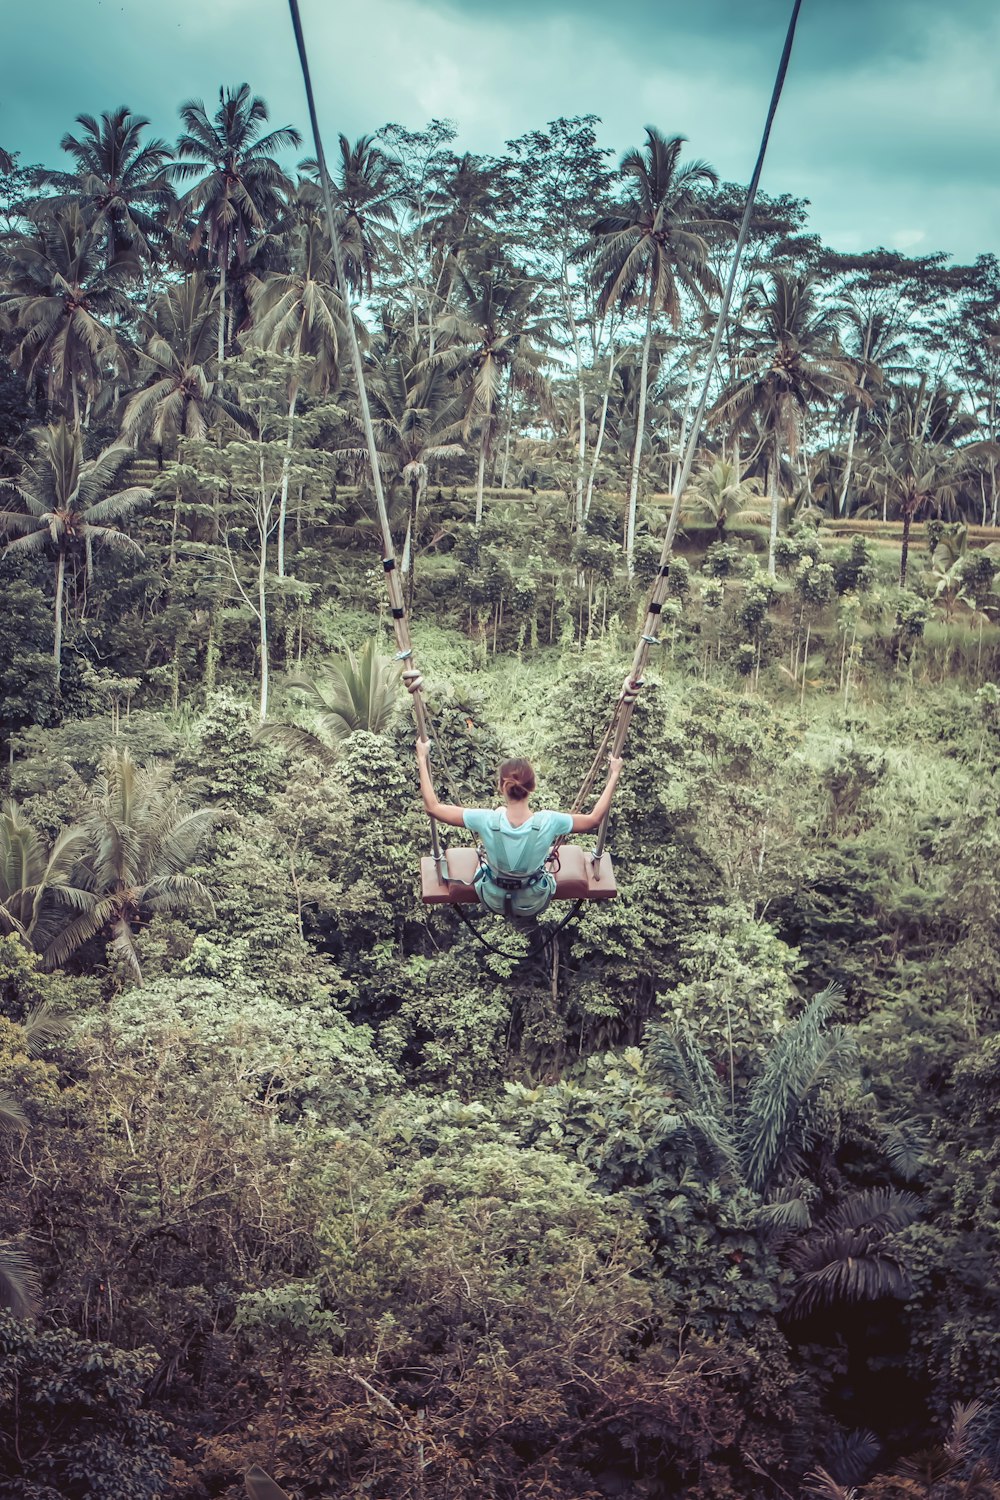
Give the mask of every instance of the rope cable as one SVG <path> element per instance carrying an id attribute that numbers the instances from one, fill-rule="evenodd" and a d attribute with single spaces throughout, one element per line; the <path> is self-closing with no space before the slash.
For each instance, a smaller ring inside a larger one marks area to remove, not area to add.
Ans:
<path id="1" fill-rule="evenodd" d="M 403 592 L 396 567 L 392 535 L 382 482 L 379 458 L 368 399 L 361 351 L 354 319 L 354 311 L 341 242 L 335 219 L 330 182 L 319 126 L 306 47 L 297 0 L 288 0 L 309 113 L 338 288 L 345 310 L 349 342 L 383 543 L 383 564 L 398 650 L 397 657 L 403 664 L 402 678 L 410 695 L 419 738 L 428 739 L 425 707 L 422 695 L 422 679 L 415 667 Z M 435 819 L 430 817 L 433 855 L 444 878 L 447 873 Z"/>
<path id="2" fill-rule="evenodd" d="M 679 524 L 681 499 L 689 481 L 699 442 L 710 390 L 724 330 L 731 306 L 736 279 L 748 237 L 755 201 L 771 131 L 786 76 L 802 0 L 794 0 L 793 6 L 765 124 L 709 353 L 700 399 L 693 417 L 661 552 L 657 577 L 652 588 L 645 621 L 636 649 L 630 674 L 626 679 L 606 733 L 606 739 L 613 739 L 612 756 L 622 755 L 652 644 L 656 643 L 660 613 L 667 594 L 669 571 L 668 563 Z M 605 846 L 609 813 L 605 813 L 599 831 L 593 860 L 599 860 Z"/>

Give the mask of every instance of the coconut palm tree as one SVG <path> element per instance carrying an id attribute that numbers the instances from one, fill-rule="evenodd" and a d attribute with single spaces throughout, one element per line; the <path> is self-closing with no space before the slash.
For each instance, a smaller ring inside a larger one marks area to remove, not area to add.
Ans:
<path id="1" fill-rule="evenodd" d="M 506 260 L 496 249 L 490 249 L 468 265 L 455 267 L 454 311 L 441 315 L 436 326 L 440 341 L 447 344 L 429 362 L 464 380 L 465 399 L 464 430 L 466 438 L 478 428 L 479 444 L 475 525 L 481 526 L 486 459 L 496 437 L 501 398 L 521 389 L 543 398 L 548 390 L 541 373 L 544 356 L 553 341 L 544 302 L 544 291 L 539 282 Z"/>
<path id="2" fill-rule="evenodd" d="M 147 261 L 152 258 L 154 244 L 166 235 L 166 221 L 177 200 L 167 174 L 173 152 L 165 141 L 155 138 L 143 141 L 143 133 L 150 122 L 124 106 L 102 114 L 99 122 L 91 115 L 76 116 L 82 134 L 65 133 L 60 147 L 76 160 L 75 173 L 47 172 L 44 179 L 68 197 L 75 198 L 90 218 L 93 229 L 103 229 L 107 237 L 107 262 L 112 265 L 123 249 L 131 250 Z"/>
<path id="3" fill-rule="evenodd" d="M 216 817 L 212 809 L 189 810 L 172 781 L 172 767 L 165 763 L 138 766 L 125 748 L 110 751 L 93 785 L 87 791 L 85 808 L 80 825 L 88 840 L 82 880 L 93 898 L 91 906 L 53 936 L 45 949 L 44 960 L 50 966 L 62 965 L 82 945 L 98 935 L 108 939 L 109 950 L 121 958 L 141 985 L 142 977 L 135 943 L 136 929 L 147 924 L 157 912 L 188 909 L 207 916 L 215 914 L 211 894 L 202 882 L 186 873 Z"/>
<path id="4" fill-rule="evenodd" d="M 878 455 L 879 482 L 883 488 L 888 506 L 903 522 L 900 559 L 900 587 L 906 587 L 910 537 L 913 520 L 922 512 L 953 500 L 963 467 L 961 457 L 945 445 L 928 441 L 914 431 L 898 431 L 890 436 Z"/>
<path id="5" fill-rule="evenodd" d="M 847 296 L 839 310 L 839 317 L 847 331 L 847 350 L 856 372 L 859 396 L 852 401 L 847 451 L 837 505 L 837 515 L 845 514 L 852 473 L 854 452 L 860 416 L 864 403 L 863 392 L 882 387 L 888 374 L 898 375 L 909 359 L 909 346 L 905 336 L 905 327 L 893 309 L 888 309 L 871 298 L 863 298 L 856 294 Z"/>
<path id="6" fill-rule="evenodd" d="M 388 728 L 394 711 L 400 680 L 400 665 L 395 659 L 379 656 L 376 639 L 370 639 L 358 654 L 348 651 L 340 661 L 331 663 L 319 680 L 303 674 L 289 679 L 289 687 L 304 695 L 304 705 L 314 720 L 315 732 L 287 723 L 267 722 L 257 731 L 258 737 L 280 743 L 295 752 L 310 754 L 327 764 L 335 760 L 344 741 L 359 729 L 380 735 Z"/>
<path id="7" fill-rule="evenodd" d="M 700 299 L 719 288 L 708 262 L 709 246 L 699 230 L 706 222 L 706 211 L 698 193 L 704 185 L 718 185 L 715 171 L 703 161 L 680 163 L 685 137 L 667 138 L 648 126 L 646 146 L 626 152 L 620 167 L 621 176 L 631 183 L 632 193 L 616 212 L 596 220 L 591 228 L 594 283 L 599 287 L 598 311 L 603 315 L 614 304 L 622 309 L 641 308 L 645 317 L 636 430 L 631 463 L 625 538 L 626 563 L 630 576 L 633 570 L 636 512 L 646 412 L 650 347 L 657 315 L 665 312 L 676 329 L 680 322 L 682 289 Z"/>
<path id="8" fill-rule="evenodd" d="M 331 173 L 333 197 L 338 210 L 338 228 L 348 284 L 360 295 L 372 295 L 375 269 L 389 259 L 390 251 L 387 233 L 397 226 L 398 216 L 407 202 L 407 187 L 396 162 L 367 136 L 360 137 L 353 147 L 342 133 L 339 137 L 340 161 Z M 312 156 L 301 162 L 300 202 L 321 206 L 318 162 Z"/>
<path id="9" fill-rule="evenodd" d="M 302 360 L 309 360 L 308 388 L 322 395 L 338 382 L 341 342 L 347 335 L 343 302 L 335 286 L 332 252 L 320 215 L 300 191 L 299 200 L 300 217 L 293 241 L 291 270 L 273 272 L 250 283 L 249 295 L 254 316 L 253 343 L 292 358 L 288 392 L 286 448 L 282 471 L 277 536 L 277 576 L 285 577 L 285 536 L 289 480 L 296 410 L 302 384 Z M 356 326 L 360 342 L 365 343 L 367 334 L 360 323 Z"/>
<path id="10" fill-rule="evenodd" d="M 0 932 L 14 933 L 33 947 L 47 901 L 78 910 L 90 906 L 93 899 L 87 891 L 75 883 L 74 873 L 86 842 L 86 832 L 80 827 L 65 828 L 48 850 L 37 831 L 14 802 L 8 802 L 0 816 Z"/>
<path id="11" fill-rule="evenodd" d="M 92 569 L 92 548 L 96 545 L 141 556 L 139 544 L 116 527 L 152 497 L 149 489 L 138 485 L 115 489 L 122 471 L 134 456 L 133 450 L 120 444 L 107 448 L 94 459 L 84 461 L 81 433 L 61 422 L 35 434 L 36 460 L 17 481 L 9 479 L 3 483 L 24 508 L 19 511 L 0 511 L 0 533 L 20 533 L 6 544 L 5 555 L 48 550 L 55 553 L 54 652 L 57 691 L 60 680 L 66 560 L 71 550 L 82 545 L 89 575 Z"/>
<path id="12" fill-rule="evenodd" d="M 429 203 L 424 225 L 430 250 L 430 276 L 432 284 L 428 287 L 429 353 L 434 353 L 434 320 L 441 310 L 448 310 L 457 266 L 478 248 L 493 231 L 499 210 L 498 173 L 477 158 L 468 153 L 452 161 L 450 169 L 443 173 Z"/>
<path id="13" fill-rule="evenodd" d="M 0 1306 L 7 1309 L 19 1318 L 29 1318 L 35 1310 L 38 1299 L 38 1279 L 28 1255 L 19 1247 L 7 1241 L 0 1241 Z M 4 1098 L 0 1095 L 0 1117 L 7 1112 Z"/>
<path id="14" fill-rule="evenodd" d="M 390 158 L 376 145 L 371 137 L 361 136 L 353 147 L 342 133 L 339 138 L 341 161 L 336 177 L 337 196 L 341 212 L 339 228 L 348 282 L 358 293 L 370 296 L 373 290 L 373 276 L 376 266 L 387 258 L 388 248 L 382 232 L 393 225 L 405 195 L 405 188 Z M 315 163 L 306 163 L 307 167 L 315 169 Z"/>
<path id="15" fill-rule="evenodd" d="M 251 243 L 277 219 L 293 189 L 289 178 L 273 157 L 274 151 L 301 144 L 301 135 L 293 127 L 282 127 L 261 136 L 260 128 L 269 119 L 266 103 L 244 83 L 234 90 L 220 89 L 219 106 L 211 120 L 202 101 L 188 101 L 179 110 L 186 129 L 179 139 L 172 175 L 182 182 L 197 179 L 183 198 L 182 208 L 194 217 L 195 225 L 189 244 L 195 252 L 205 241 L 219 271 L 219 296 L 217 354 L 220 369 L 225 360 L 226 280 L 232 261 L 245 265 Z"/>
<path id="16" fill-rule="evenodd" d="M 122 419 L 122 434 L 133 445 L 148 431 L 159 448 L 165 448 L 179 437 L 204 438 L 209 428 L 220 422 L 238 428 L 246 424 L 238 404 L 225 398 L 220 380 L 215 335 L 215 316 L 211 294 L 202 274 L 192 274 L 159 297 L 151 310 L 151 331 L 138 361 L 143 385 L 128 400 Z"/>
<path id="17" fill-rule="evenodd" d="M 416 534 L 420 510 L 426 496 L 430 463 L 436 459 L 457 456 L 464 452 L 461 439 L 466 404 L 460 387 L 448 377 L 441 365 L 423 360 L 420 344 L 411 337 L 401 334 L 388 340 L 389 348 L 373 366 L 367 384 L 377 440 L 386 456 L 393 481 L 401 479 L 408 491 L 409 511 L 400 567 L 407 577 L 408 607 L 412 607 L 415 566 Z"/>
<path id="18" fill-rule="evenodd" d="M 30 380 L 45 380 L 49 402 L 61 405 L 73 418 L 74 428 L 81 425 L 80 394 L 93 400 L 108 376 L 122 373 L 126 362 L 114 328 L 115 320 L 126 315 L 130 307 L 129 286 L 138 270 L 135 258 L 124 251 L 109 265 L 104 252 L 102 230 L 87 223 L 79 207 L 71 203 L 39 218 L 29 234 L 17 238 L 7 252 L 6 289 L 0 297 L 0 315 L 14 334 L 11 362 Z"/>
<path id="19" fill-rule="evenodd" d="M 720 541 L 724 539 L 727 526 L 735 521 L 759 523 L 762 519 L 759 503 L 760 491 L 757 481 L 742 479 L 737 465 L 733 460 L 715 459 L 704 464 L 694 477 L 684 497 L 686 512 L 710 519 L 715 527 Z"/>
<path id="20" fill-rule="evenodd" d="M 768 571 L 774 577 L 774 549 L 778 530 L 780 469 L 783 452 L 794 458 L 800 447 L 804 419 L 813 407 L 829 403 L 836 395 L 845 394 L 864 399 L 854 381 L 852 364 L 841 356 L 836 340 L 837 328 L 836 311 L 820 305 L 810 276 L 774 270 L 751 307 L 757 325 L 741 358 L 742 369 L 724 389 L 711 414 L 728 419 L 735 431 L 760 427 L 766 458 L 771 519 Z"/>

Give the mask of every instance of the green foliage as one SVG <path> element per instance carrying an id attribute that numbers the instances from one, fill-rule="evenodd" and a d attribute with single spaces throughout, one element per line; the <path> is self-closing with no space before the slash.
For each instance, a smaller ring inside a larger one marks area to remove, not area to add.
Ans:
<path id="1" fill-rule="evenodd" d="M 73 1500 L 82 1493 L 99 1494 L 106 1500 L 153 1500 L 162 1493 L 171 1470 L 165 1422 L 144 1406 L 144 1387 L 157 1359 L 150 1349 L 131 1352 L 79 1337 L 69 1330 L 33 1330 L 0 1311 L 0 1410 L 4 1410 L 4 1428 L 11 1436 L 4 1445 L 5 1486 L 11 1500 Z"/>
<path id="2" fill-rule="evenodd" d="M 1000 1013 L 1000 633 L 991 511 L 996 511 L 997 264 L 825 252 L 795 199 L 759 197 L 724 363 L 730 375 L 704 431 L 608 829 L 619 897 L 588 905 L 544 946 L 471 912 L 506 953 L 484 952 L 449 909 L 423 906 L 417 881 L 429 834 L 417 793 L 410 708 L 399 687 L 358 404 L 314 164 L 294 188 L 275 158 L 296 132 L 265 132 L 266 108 L 245 85 L 184 107 L 181 145 L 147 140 L 142 118 L 117 109 L 65 138 L 74 174 L 16 168 L 0 151 L 0 304 L 22 376 L 0 369 L 6 552 L 0 609 L 12 623 L 0 677 L 4 794 L 17 799 L 0 821 L 0 1295 L 24 1320 L 0 1319 L 0 1471 L 22 1500 L 179 1494 L 590 1500 L 616 1495 L 733 1500 L 767 1494 L 957 1500 L 994 1494 L 995 1415 L 976 1407 L 1000 1389 L 997 1110 Z M 448 123 L 342 143 L 333 182 L 388 498 L 445 800 L 483 806 L 505 754 L 532 758 L 542 806 L 569 807 L 618 703 L 655 569 L 705 346 L 701 305 L 728 256 L 745 195 L 657 132 L 614 173 L 587 116 L 526 133 L 495 160 L 456 155 Z M 766 571 L 768 489 L 776 520 L 798 511 Z M 175 157 L 191 190 L 176 202 L 165 171 Z M 658 244 L 650 204 L 686 241 Z M 35 415 L 58 419 L 40 446 L 28 431 Z M 947 386 L 905 373 L 947 368 Z"/>
<path id="3" fill-rule="evenodd" d="M 859 595 L 868 592 L 875 582 L 876 570 L 873 548 L 869 540 L 863 536 L 855 536 L 847 548 L 838 550 L 833 556 L 832 561 L 835 587 L 838 595 L 852 594 Z"/>

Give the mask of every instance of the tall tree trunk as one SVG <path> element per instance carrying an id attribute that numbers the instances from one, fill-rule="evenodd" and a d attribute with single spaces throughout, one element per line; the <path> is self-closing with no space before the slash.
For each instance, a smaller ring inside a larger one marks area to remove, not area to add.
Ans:
<path id="1" fill-rule="evenodd" d="M 281 578 L 285 577 L 285 562 L 284 553 L 290 467 L 292 451 L 294 424 L 298 393 L 298 384 L 297 379 L 293 384 L 288 410 L 286 444 L 282 467 L 277 544 L 277 576 Z"/>
<path id="2" fill-rule="evenodd" d="M 172 571 L 176 565 L 176 548 L 179 525 L 180 503 L 180 487 L 178 484 L 175 488 L 175 497 L 172 515 L 170 548 L 169 555 L 169 566 Z"/>
<path id="3" fill-rule="evenodd" d="M 61 671 L 61 655 L 63 632 L 63 605 L 65 566 L 65 550 L 60 549 L 56 563 L 54 619 L 54 647 L 53 654 L 55 665 L 55 683 L 57 695 L 60 691 Z"/>
<path id="4" fill-rule="evenodd" d="M 586 525 L 591 507 L 596 476 L 605 436 L 611 385 L 616 364 L 616 357 L 613 350 L 609 355 L 608 375 L 603 395 L 601 413 L 595 447 L 588 478 L 583 513 L 583 523 Z"/>
<path id="5" fill-rule="evenodd" d="M 224 365 L 225 357 L 226 299 L 226 260 L 228 256 L 228 245 L 225 255 L 220 257 L 219 310 L 217 345 L 217 358 L 220 377 Z"/>
<path id="6" fill-rule="evenodd" d="M 262 528 L 260 557 L 258 569 L 257 607 L 259 620 L 260 676 L 260 698 L 259 717 L 262 724 L 267 716 L 269 686 L 268 627 L 266 593 L 266 534 Z"/>
<path id="7" fill-rule="evenodd" d="M 844 476 L 842 485 L 838 500 L 837 514 L 841 516 L 845 514 L 846 506 L 853 466 L 853 456 L 859 419 L 860 405 L 854 407 L 852 412 Z M 863 390 L 866 372 L 863 372 L 859 383 L 859 389 Z"/>
<path id="8" fill-rule="evenodd" d="M 768 464 L 768 486 L 770 501 L 770 526 L 768 560 L 768 574 L 773 579 L 776 575 L 775 552 L 778 531 L 779 501 L 778 484 L 777 478 L 780 460 L 778 453 L 773 453 Z"/>
<path id="9" fill-rule="evenodd" d="M 513 416 L 512 399 L 509 404 L 503 457 L 501 469 L 500 487 L 503 491 L 507 488 L 507 481 L 509 462 Z"/>
<path id="10" fill-rule="evenodd" d="M 903 512 L 903 523 L 900 565 L 900 587 L 904 589 L 906 582 L 910 534 L 913 512 L 909 507 L 904 507 Z"/>
<path id="11" fill-rule="evenodd" d="M 481 526 L 483 518 L 483 494 L 486 457 L 488 427 L 485 419 L 481 433 L 477 480 L 476 508 L 475 523 L 476 527 Z"/>
<path id="12" fill-rule="evenodd" d="M 215 690 L 218 649 L 217 642 L 215 609 L 214 604 L 209 613 L 204 663 L 203 682 L 206 698 Z"/>
<path id="13" fill-rule="evenodd" d="M 406 537 L 404 545 L 401 571 L 406 577 L 406 609 L 412 613 L 415 578 L 415 543 L 420 503 L 426 494 L 427 482 L 427 470 L 425 465 L 421 465 L 409 473 L 408 480 L 410 491 L 410 502 Z"/>
<path id="14" fill-rule="evenodd" d="M 687 387 L 678 438 L 677 453 L 677 462 L 671 466 L 670 485 L 671 494 L 675 492 L 677 480 L 682 469 L 688 436 L 688 429 L 692 408 L 694 377 L 694 364 L 693 359 L 689 371 L 689 379 Z"/>
<path id="15" fill-rule="evenodd" d="M 655 286 L 651 286 L 648 304 L 640 374 L 640 383 L 635 442 L 632 459 L 625 538 L 626 567 L 629 578 L 634 575 L 634 548 L 638 491 L 647 399 L 649 355 L 651 342 L 655 299 Z"/>
<path id="16" fill-rule="evenodd" d="M 584 520 L 584 492 L 586 457 L 586 408 L 582 353 L 577 322 L 574 314 L 567 266 L 564 258 L 562 269 L 562 284 L 564 308 L 573 348 L 576 374 L 578 417 L 577 467 L 575 482 L 574 528 L 579 534 Z"/>

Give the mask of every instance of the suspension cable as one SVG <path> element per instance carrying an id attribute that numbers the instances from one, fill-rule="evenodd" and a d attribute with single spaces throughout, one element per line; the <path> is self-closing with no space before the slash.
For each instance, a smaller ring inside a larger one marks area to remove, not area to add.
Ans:
<path id="1" fill-rule="evenodd" d="M 335 219 L 330 182 L 318 121 L 306 47 L 297 0 L 288 0 L 313 136 L 338 288 L 345 310 L 350 348 L 383 543 L 383 565 L 397 645 L 397 659 L 403 664 L 402 680 L 410 695 L 419 738 L 425 741 L 428 737 L 422 678 L 415 666 L 403 591 L 396 566 L 393 540 L 382 482 L 380 463 L 367 393 L 362 356 L 354 319 L 354 311 L 341 242 Z M 446 858 L 439 839 L 436 820 L 430 817 L 432 852 L 443 881 L 447 879 Z"/>
<path id="2" fill-rule="evenodd" d="M 607 742 L 612 741 L 611 755 L 618 757 L 622 754 L 652 646 L 658 643 L 658 627 L 668 588 L 669 562 L 679 524 L 681 499 L 689 481 L 700 438 L 713 375 L 744 249 L 748 238 L 753 209 L 772 127 L 786 76 L 802 0 L 794 0 L 793 7 L 755 166 L 750 184 L 729 272 L 711 344 L 700 398 L 693 417 L 680 473 L 677 478 L 671 511 L 645 619 L 629 675 L 626 679 L 597 756 L 578 797 L 581 802 L 593 785 Z M 593 860 L 599 861 L 605 847 L 609 813 L 605 813 L 599 829 Z"/>

